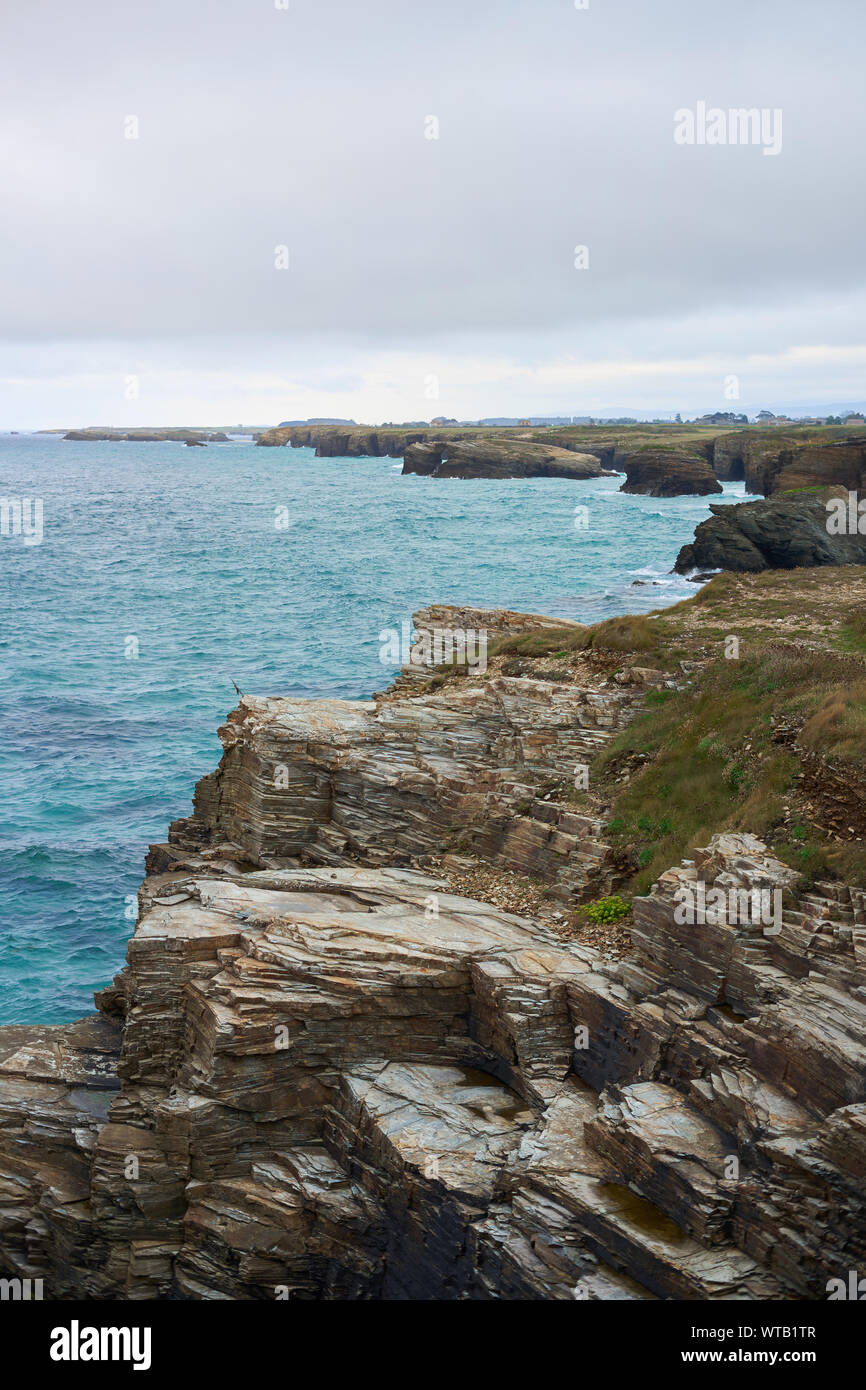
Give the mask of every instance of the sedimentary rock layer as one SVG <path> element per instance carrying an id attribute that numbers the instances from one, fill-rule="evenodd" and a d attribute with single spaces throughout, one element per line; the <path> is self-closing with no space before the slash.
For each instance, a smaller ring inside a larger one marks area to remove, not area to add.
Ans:
<path id="1" fill-rule="evenodd" d="M 101 1013 L 68 1026 L 0 1028 L 0 1271 L 42 1281 L 50 1299 L 814 1299 L 866 1260 L 866 891 L 826 882 L 801 892 L 796 876 L 751 835 L 720 835 L 636 900 L 630 953 L 618 960 L 558 935 L 554 917 L 526 918 L 454 893 L 439 872 L 418 865 L 457 831 L 481 856 L 531 872 L 564 901 L 605 885 L 599 827 L 540 790 L 640 710 L 644 685 L 588 671 L 585 686 L 493 675 L 432 690 L 411 681 L 367 703 L 245 699 L 223 727 L 224 760 L 198 787 L 195 813 L 151 851 L 125 970 L 96 998 Z M 683 901 L 715 892 L 731 905 L 720 915 L 682 912 Z M 756 892 L 775 904 L 769 918 L 739 913 Z M 489 614 L 491 631 L 519 630 L 519 614 Z M 436 607 L 415 617 L 421 631 L 453 615 Z M 460 609 L 462 620 L 481 627 L 483 614 Z"/>
<path id="2" fill-rule="evenodd" d="M 396 868 L 242 871 L 224 857 L 195 858 L 146 882 L 126 971 L 100 1001 L 112 1016 L 54 1029 L 0 1031 L 0 1218 L 3 1272 L 44 1279 L 48 1297 L 455 1299 L 781 1298 L 822 1296 L 827 1281 L 864 1260 L 866 1006 L 863 1001 L 864 894 L 790 898 L 778 937 L 751 927 L 678 927 L 673 892 L 702 873 L 710 884 L 788 888 L 791 875 L 749 837 L 723 837 L 637 903 L 633 958 L 617 963 L 555 939 L 544 926 L 450 894 L 436 878 Z"/>
<path id="3" fill-rule="evenodd" d="M 443 478 L 509 478 L 554 477 L 580 480 L 613 475 L 603 469 L 595 456 L 528 441 L 487 441 L 459 442 L 433 440 L 408 446 L 405 452 L 403 473 Z"/>
<path id="4" fill-rule="evenodd" d="M 795 434 L 774 439 L 773 433 L 742 441 L 746 463 L 745 474 L 747 491 L 767 496 L 804 487 L 840 486 L 846 489 L 860 490 L 866 486 L 866 435 L 861 431 L 843 432 L 843 437 L 827 439 L 800 440 Z"/>

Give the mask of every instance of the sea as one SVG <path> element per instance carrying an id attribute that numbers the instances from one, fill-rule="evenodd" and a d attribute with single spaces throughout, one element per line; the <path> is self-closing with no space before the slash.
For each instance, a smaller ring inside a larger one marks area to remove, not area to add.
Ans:
<path id="1" fill-rule="evenodd" d="M 678 551 L 709 512 L 707 503 L 743 500 L 744 484 L 726 484 L 723 497 L 656 499 L 620 494 L 621 477 L 593 480 L 444 480 L 402 475 L 399 459 L 316 459 L 310 449 L 258 448 L 247 437 L 193 449 L 179 443 L 77 442 L 39 433 L 0 434 L 0 727 L 2 731 L 2 814 L 0 818 L 0 1024 L 66 1022 L 93 1011 L 93 996 L 123 965 L 148 843 L 164 840 L 170 820 L 190 814 L 194 782 L 216 766 L 221 751 L 216 729 L 237 702 L 235 686 L 247 694 L 360 700 L 385 687 L 397 668 L 381 661 L 387 635 L 432 601 L 508 608 L 586 622 L 669 605 L 695 593 L 695 584 L 670 572 Z"/>

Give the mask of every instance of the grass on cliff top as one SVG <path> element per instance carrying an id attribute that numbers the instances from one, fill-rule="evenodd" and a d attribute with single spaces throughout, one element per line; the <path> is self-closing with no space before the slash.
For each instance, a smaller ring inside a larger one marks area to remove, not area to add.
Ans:
<path id="1" fill-rule="evenodd" d="M 715 435 L 708 441 L 693 441 L 686 439 L 667 441 L 658 441 L 654 440 L 641 443 L 635 448 L 634 454 L 638 456 L 651 456 L 655 455 L 668 456 L 673 455 L 679 458 L 689 459 L 695 462 L 706 463 L 708 458 L 708 445 L 714 441 Z"/>
<path id="2" fill-rule="evenodd" d="M 866 844 L 837 844 L 790 820 L 789 811 L 801 765 L 794 750 L 783 741 L 787 731 L 796 730 L 805 748 L 862 775 L 866 761 L 866 672 L 859 658 L 779 643 L 739 660 L 718 659 L 702 670 L 693 688 L 678 692 L 659 692 L 658 698 L 596 758 L 590 778 L 594 787 L 612 792 L 609 835 L 633 856 L 633 873 L 627 888 L 633 893 L 645 893 L 662 872 L 722 830 L 746 830 L 770 842 L 778 856 L 809 877 L 835 874 L 866 884 Z M 638 766 L 622 786 L 614 780 L 623 762 Z"/>
<path id="3" fill-rule="evenodd" d="M 838 641 L 844 650 L 862 654 L 866 654 L 866 609 L 854 610 L 846 613 L 844 619 L 839 628 Z"/>
<path id="4" fill-rule="evenodd" d="M 583 627 L 553 628 L 502 638 L 492 644 L 489 650 L 489 656 L 514 655 L 530 659 L 561 656 L 570 653 L 591 651 L 635 655 L 652 651 L 660 655 L 666 635 L 652 617 L 640 615 L 625 615 L 605 620 L 595 625 Z"/>
<path id="5" fill-rule="evenodd" d="M 866 886 L 866 827 L 856 809 L 841 825 L 842 834 L 853 824 L 857 834 L 845 844 L 819 829 L 834 798 L 821 796 L 821 760 L 849 773 L 853 788 L 864 785 L 866 769 L 866 567 L 849 566 L 766 572 L 758 575 L 720 574 L 681 604 L 645 615 L 614 618 L 590 627 L 551 628 L 506 638 L 491 645 L 490 653 L 518 658 L 520 666 L 544 675 L 547 661 L 599 654 L 603 672 L 645 666 L 679 673 L 681 661 L 703 663 L 693 670 L 688 690 L 650 690 L 645 699 L 646 711 L 605 747 L 591 766 L 590 793 L 574 793 L 572 800 L 601 798 L 610 804 L 609 834 L 629 879 L 621 884 L 623 893 L 645 893 L 658 876 L 720 831 L 742 829 L 765 839 L 779 857 L 810 879 L 837 877 Z M 803 764 L 793 740 L 815 761 L 804 800 Z M 739 639 L 739 658 L 725 659 L 725 643 L 733 635 Z"/>
<path id="6" fill-rule="evenodd" d="M 682 641 L 694 643 L 695 650 L 705 649 L 722 635 L 740 635 L 742 646 L 752 645 L 756 650 L 780 636 L 801 639 L 811 646 L 843 652 L 866 651 L 866 627 L 862 615 L 866 607 L 866 566 L 840 566 L 767 571 L 755 575 L 721 572 L 692 597 L 658 613 L 659 627 L 671 637 L 676 633 Z"/>
<path id="7" fill-rule="evenodd" d="M 808 648 L 866 655 L 866 567 L 847 566 L 767 572 L 755 575 L 721 573 L 679 604 L 642 615 L 623 615 L 589 626 L 552 627 L 496 639 L 489 644 L 488 657 L 518 657 L 525 664 L 595 653 L 604 658 L 621 658 L 620 662 L 605 660 L 605 669 L 634 666 L 678 673 L 681 663 L 712 659 L 722 654 L 727 637 L 738 636 L 742 655 L 757 655 L 780 638 L 804 643 Z M 437 686 L 466 671 L 456 661 L 439 669 L 434 679 Z"/>

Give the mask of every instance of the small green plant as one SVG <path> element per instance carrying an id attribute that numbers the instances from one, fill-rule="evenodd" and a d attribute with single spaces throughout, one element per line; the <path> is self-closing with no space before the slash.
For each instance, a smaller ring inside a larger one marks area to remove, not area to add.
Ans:
<path id="1" fill-rule="evenodd" d="M 630 912 L 630 905 L 618 895 L 602 898 L 584 906 L 582 910 L 585 916 L 591 921 L 598 924 L 604 924 L 618 921 Z"/>
<path id="2" fill-rule="evenodd" d="M 732 792 L 738 792 L 742 784 L 745 777 L 745 769 L 735 764 L 729 771 L 727 775 L 727 779 L 728 785 Z"/>

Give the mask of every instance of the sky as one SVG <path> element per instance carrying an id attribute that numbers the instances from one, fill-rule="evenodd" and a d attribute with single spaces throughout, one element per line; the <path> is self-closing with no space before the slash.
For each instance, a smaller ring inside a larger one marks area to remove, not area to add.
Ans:
<path id="1" fill-rule="evenodd" d="M 262 424 L 317 415 L 377 422 L 453 417 L 743 411 L 866 400 L 866 260 L 863 256 L 866 8 L 860 0 L 380 0 L 153 0 L 143 4 L 0 0 L 0 429 L 87 425 Z M 726 114 L 742 108 L 764 113 L 764 124 L 740 129 Z"/>

